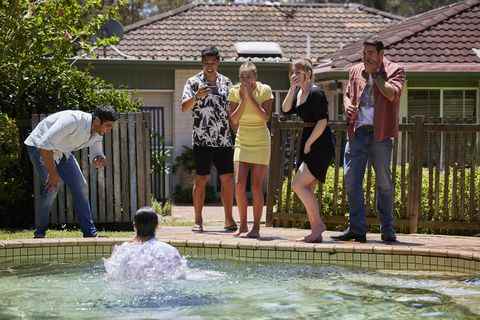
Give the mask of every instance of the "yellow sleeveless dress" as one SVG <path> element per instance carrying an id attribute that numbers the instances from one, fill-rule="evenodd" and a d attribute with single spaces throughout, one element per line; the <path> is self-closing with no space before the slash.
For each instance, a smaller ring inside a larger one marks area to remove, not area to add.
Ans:
<path id="1" fill-rule="evenodd" d="M 269 165 L 270 159 L 270 133 L 266 123 L 254 110 L 255 106 L 248 102 L 239 121 L 239 125 L 236 134 L 234 150 L 234 161 L 238 161 L 253 164 Z M 260 106 L 264 102 L 274 98 L 271 89 L 268 85 L 257 82 L 257 86 L 253 93 L 255 99 Z M 240 103 L 240 93 L 239 95 L 240 84 L 236 84 L 229 91 L 228 101 L 236 103 Z"/>

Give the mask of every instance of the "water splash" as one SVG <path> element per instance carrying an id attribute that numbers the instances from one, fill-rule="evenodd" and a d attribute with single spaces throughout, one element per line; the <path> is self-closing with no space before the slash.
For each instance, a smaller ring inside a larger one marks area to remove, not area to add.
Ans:
<path id="1" fill-rule="evenodd" d="M 160 241 L 153 239 L 143 243 L 133 242 L 127 242 L 115 247 L 110 258 L 104 260 L 104 264 L 106 272 L 106 278 L 109 280 L 127 281 L 132 280 L 165 280 L 184 279 L 186 272 L 186 260 L 181 256 L 176 248 Z"/>

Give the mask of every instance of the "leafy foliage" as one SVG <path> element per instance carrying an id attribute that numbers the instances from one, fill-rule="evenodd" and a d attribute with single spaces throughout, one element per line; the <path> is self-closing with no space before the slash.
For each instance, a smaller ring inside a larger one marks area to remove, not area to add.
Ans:
<path id="1" fill-rule="evenodd" d="M 155 14 L 160 13 L 171 10 L 186 4 L 189 1 L 185 0 L 129 0 L 127 4 L 120 9 L 120 14 L 122 23 L 126 25 L 134 23 L 138 21 L 146 18 Z"/>
<path id="2" fill-rule="evenodd" d="M 22 172 L 22 168 L 19 163 L 20 155 L 19 148 L 20 150 L 19 132 L 15 121 L 7 116 L 6 114 L 0 113 L 0 224 L 5 218 L 1 214 L 8 207 L 14 206 L 16 201 L 25 197 L 25 191 L 23 187 L 22 181 L 18 179 L 18 174 Z"/>
<path id="3" fill-rule="evenodd" d="M 104 23 L 110 19 L 118 17 L 118 6 L 107 6 L 100 0 L 49 0 L 41 1 L 19 0 L 0 0 L 0 114 L 8 115 L 8 119 L 15 119 L 18 127 L 16 140 L 10 137 L 2 142 L 2 148 L 12 151 L 9 155 L 18 155 L 17 165 L 1 162 L 0 172 L 9 172 L 9 181 L 2 177 L 2 186 L 8 183 L 8 190 L 0 190 L 0 225 L 10 225 L 14 218 L 26 226 L 33 220 L 32 179 L 31 167 L 23 148 L 23 141 L 30 130 L 30 119 L 32 113 L 51 113 L 66 109 L 76 109 L 88 111 L 99 105 L 112 105 L 120 112 L 137 110 L 140 105 L 138 101 L 132 100 L 126 92 L 115 90 L 112 85 L 98 78 L 93 77 L 88 71 L 77 68 L 75 63 L 78 55 L 92 54 L 94 48 L 119 42 L 117 38 L 101 38 L 99 31 Z M 9 125 L 8 134 L 13 130 L 10 122 L 2 118 L 2 124 Z M 1 217 L 8 217 L 8 222 Z M 14 215 L 13 211 L 20 212 Z"/>
<path id="4" fill-rule="evenodd" d="M 68 0 L 33 2 L 26 0 L 0 0 L 0 18 L 2 22 L 0 36 L 0 109 L 14 118 L 28 119 L 32 113 L 50 113 L 65 109 L 92 110 L 96 105 L 107 104 L 114 105 L 118 111 L 132 111 L 137 109 L 139 104 L 129 98 L 127 93 L 114 90 L 112 86 L 104 81 L 93 77 L 88 73 L 75 67 L 73 57 L 79 53 L 92 53 L 95 47 L 117 43 L 118 39 L 112 38 L 103 39 L 95 36 L 106 21 L 118 15 L 118 7 L 102 7 L 102 1 L 97 0 L 73 1 Z"/>
<path id="5" fill-rule="evenodd" d="M 463 194 L 460 187 L 461 177 L 459 171 L 457 174 L 456 189 L 454 194 L 454 170 L 450 167 L 450 173 L 447 180 L 445 175 L 445 171 L 439 171 L 438 176 L 438 190 L 435 186 L 434 171 L 431 178 L 428 168 L 424 168 L 422 172 L 422 190 L 420 207 L 421 217 L 424 221 L 475 221 L 480 213 L 478 206 L 480 202 L 480 192 L 478 192 L 480 185 L 480 169 L 478 168 L 474 171 L 469 168 L 465 171 L 464 187 Z M 337 194 L 336 200 L 337 208 L 342 208 L 342 196 L 344 193 L 344 189 L 342 185 L 343 168 L 339 168 L 339 182 L 338 189 L 335 191 L 334 167 L 330 167 L 327 173 L 326 181 L 323 187 L 323 197 L 321 202 L 322 210 L 321 215 L 331 216 L 335 215 L 334 209 L 335 205 L 334 194 Z M 408 218 L 402 215 L 407 205 L 406 201 L 402 201 L 401 192 L 402 185 L 400 173 L 402 168 L 398 165 L 396 178 L 394 183 L 395 187 L 394 202 L 394 216 L 397 218 Z M 372 176 L 370 189 L 367 189 L 367 175 L 365 175 L 364 184 L 364 194 L 370 193 L 371 201 L 370 206 L 371 210 L 375 210 L 374 196 L 375 194 L 375 174 L 372 168 Z M 305 209 L 301 202 L 290 188 L 290 199 L 293 199 L 292 213 L 305 213 Z M 288 195 L 287 191 L 288 181 L 286 178 L 283 182 L 281 197 L 284 206 Z M 453 214 L 459 207 L 463 200 L 465 213 L 463 217 L 458 217 Z M 405 169 L 405 188 L 407 188 L 408 182 L 408 164 Z M 337 212 L 336 215 L 344 215 L 348 214 L 348 204 L 347 204 L 345 212 Z M 473 183 L 475 189 L 471 189 L 470 180 L 472 174 L 474 174 Z M 318 186 L 315 191 L 317 198 L 320 198 Z M 473 199 L 474 208 L 470 208 L 470 199 Z M 445 192 L 445 184 L 446 180 L 448 187 L 448 193 Z M 405 190 L 405 195 L 408 196 L 408 190 Z"/>

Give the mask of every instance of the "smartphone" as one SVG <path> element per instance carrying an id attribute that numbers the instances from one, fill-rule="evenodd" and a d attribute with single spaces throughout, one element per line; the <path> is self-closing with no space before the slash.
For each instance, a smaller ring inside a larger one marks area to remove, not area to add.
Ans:
<path id="1" fill-rule="evenodd" d="M 208 86 L 209 92 L 210 94 L 219 95 L 218 88 L 216 85 L 208 85 L 207 88 Z"/>

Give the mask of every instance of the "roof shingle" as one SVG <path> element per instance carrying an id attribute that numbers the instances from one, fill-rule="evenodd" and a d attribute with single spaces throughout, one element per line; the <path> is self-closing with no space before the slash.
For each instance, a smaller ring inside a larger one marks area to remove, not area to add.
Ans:
<path id="1" fill-rule="evenodd" d="M 480 48 L 480 0 L 467 0 L 443 7 L 409 18 L 378 33 L 376 37 L 383 41 L 385 46 L 385 55 L 394 61 L 416 67 L 416 69 L 422 68 L 422 64 L 431 69 L 433 64 L 441 64 L 452 66 L 452 64 L 464 64 L 469 71 L 472 64 L 479 63 L 480 59 L 471 48 Z M 337 69 L 346 69 L 361 60 L 360 52 L 364 41 L 358 41 L 331 55 L 330 70 Z M 437 65 L 436 70 L 441 67 Z"/>
<path id="2" fill-rule="evenodd" d="M 199 3 L 185 6 L 126 27 L 124 37 L 116 47 L 120 50 L 120 53 L 110 48 L 98 50 L 97 54 L 102 58 L 160 59 L 188 59 L 193 60 L 198 58 L 200 49 L 207 46 L 214 45 L 220 49 L 223 58 L 227 60 L 238 58 L 233 43 L 244 41 L 266 41 L 279 43 L 283 52 L 283 58 L 291 59 L 306 54 L 307 33 L 311 40 L 311 57 L 317 58 L 331 54 L 346 44 L 363 38 L 369 34 L 375 33 L 396 22 L 401 21 L 400 17 L 359 5 L 353 4 L 346 5 L 332 4 L 293 5 L 207 4 Z"/>

